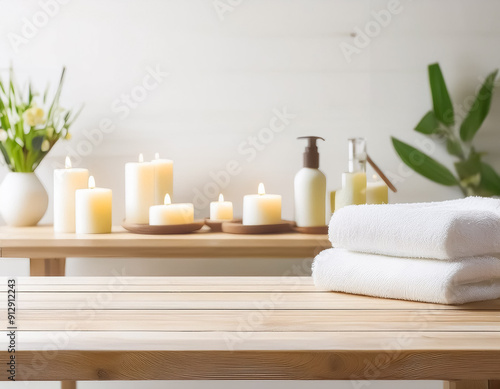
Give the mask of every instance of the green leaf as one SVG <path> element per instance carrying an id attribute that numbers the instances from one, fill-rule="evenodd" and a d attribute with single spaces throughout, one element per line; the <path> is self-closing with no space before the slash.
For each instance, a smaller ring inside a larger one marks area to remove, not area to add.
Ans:
<path id="1" fill-rule="evenodd" d="M 454 125 L 454 112 L 453 107 L 439 64 L 435 63 L 428 66 L 429 81 L 431 89 L 433 104 L 433 108 L 435 115 L 439 121 L 448 126 Z"/>
<path id="2" fill-rule="evenodd" d="M 439 127 L 439 122 L 436 117 L 433 111 L 429 111 L 421 120 L 417 125 L 415 128 L 415 131 L 425 134 L 436 134 Z"/>
<path id="3" fill-rule="evenodd" d="M 54 99 L 49 109 L 47 116 L 47 121 L 50 122 L 52 118 L 52 115 L 54 111 L 59 105 L 59 101 L 64 81 L 65 71 L 65 67 L 63 67 L 58 87 L 55 94 Z"/>
<path id="4" fill-rule="evenodd" d="M 50 87 L 50 83 L 47 83 L 47 85 L 43 95 L 43 104 L 47 103 L 46 102 L 46 101 Z"/>
<path id="5" fill-rule="evenodd" d="M 81 113 L 84 107 L 84 105 L 83 103 L 76 113 L 74 113 L 72 117 L 70 117 L 66 123 L 65 128 L 69 129 L 69 128 L 79 116 Z"/>
<path id="6" fill-rule="evenodd" d="M 460 136 L 463 141 L 471 141 L 481 126 L 489 112 L 495 80 L 498 72 L 498 68 L 487 77 L 477 95 L 473 105 L 462 123 L 460 129 Z"/>
<path id="7" fill-rule="evenodd" d="M 446 145 L 448 153 L 455 156 L 459 157 L 463 157 L 463 152 L 462 147 L 459 141 L 453 137 L 454 138 L 448 138 L 446 142 Z"/>
<path id="8" fill-rule="evenodd" d="M 29 83 L 28 88 L 28 106 L 32 104 L 31 103 L 33 99 L 33 94 L 31 86 L 31 83 Z"/>
<path id="9" fill-rule="evenodd" d="M 0 150 L 2 154 L 4 157 L 6 163 L 10 168 L 11 164 L 10 159 L 8 154 L 4 146 L 0 143 Z"/>
<path id="10" fill-rule="evenodd" d="M 33 150 L 40 151 L 41 151 L 41 146 L 45 138 L 45 136 L 37 136 L 33 138 L 32 143 Z"/>
<path id="11" fill-rule="evenodd" d="M 413 147 L 392 137 L 393 146 L 403 162 L 415 171 L 430 180 L 443 185 L 449 186 L 453 186 L 458 184 L 457 180 L 451 172 L 445 166 Z"/>
<path id="12" fill-rule="evenodd" d="M 492 166 L 484 162 L 481 162 L 481 176 L 480 187 L 488 191 L 493 195 L 500 195 L 500 177 L 498 173 L 494 170 Z"/>

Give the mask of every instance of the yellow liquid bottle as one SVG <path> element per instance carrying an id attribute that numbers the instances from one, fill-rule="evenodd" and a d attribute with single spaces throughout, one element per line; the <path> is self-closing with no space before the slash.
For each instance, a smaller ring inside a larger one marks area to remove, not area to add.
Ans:
<path id="1" fill-rule="evenodd" d="M 353 138 L 348 140 L 349 144 L 349 171 L 342 174 L 342 189 L 335 192 L 335 211 L 345 206 L 352 205 L 366 204 L 366 189 L 367 185 L 366 170 L 366 142 L 364 138 Z"/>

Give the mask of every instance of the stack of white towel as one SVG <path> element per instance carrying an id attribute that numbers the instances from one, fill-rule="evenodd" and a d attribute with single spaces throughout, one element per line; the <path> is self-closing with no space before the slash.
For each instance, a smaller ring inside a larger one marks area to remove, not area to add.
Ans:
<path id="1" fill-rule="evenodd" d="M 431 203 L 380 205 L 362 205 L 345 207 L 334 213 L 329 225 L 329 238 L 335 248 L 325 250 L 316 257 L 313 266 L 313 280 L 318 287 L 328 290 L 390 298 L 449 304 L 460 304 L 476 301 L 500 298 L 500 259 L 493 254 L 500 254 L 500 200 L 488 198 L 470 197 L 465 199 Z"/>

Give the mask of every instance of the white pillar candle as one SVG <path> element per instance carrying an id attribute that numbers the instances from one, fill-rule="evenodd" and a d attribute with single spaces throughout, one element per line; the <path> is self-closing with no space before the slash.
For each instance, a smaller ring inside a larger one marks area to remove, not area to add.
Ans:
<path id="1" fill-rule="evenodd" d="M 148 224 L 149 220 L 149 208 L 155 203 L 154 167 L 152 163 L 144 162 L 142 153 L 140 154 L 138 162 L 125 163 L 125 199 L 126 205 L 125 214 L 125 218 L 128 223 Z"/>
<path id="2" fill-rule="evenodd" d="M 170 195 L 171 199 L 173 199 L 173 161 L 166 159 L 160 159 L 158 153 L 155 153 L 155 159 L 151 163 L 153 164 L 154 168 L 155 201 L 154 205 L 160 205 L 164 203 L 164 199 L 166 194 Z"/>
<path id="3" fill-rule="evenodd" d="M 76 190 L 75 202 L 76 212 L 76 233 L 99 234 L 111 232 L 112 220 L 112 193 L 111 189 L 100 188 L 96 188 L 94 177 L 90 175 L 88 182 L 88 189 L 82 189 Z"/>
<path id="4" fill-rule="evenodd" d="M 165 194 L 164 205 L 155 205 L 150 207 L 149 212 L 149 221 L 150 225 L 172 225 L 194 223 L 194 206 L 190 203 L 184 203 L 172 204 L 169 194 Z"/>
<path id="5" fill-rule="evenodd" d="M 257 225 L 278 224 L 282 222 L 281 215 L 281 196 L 279 195 L 265 194 L 264 184 L 260 183 L 258 189 L 258 195 L 245 195 L 243 203 L 243 225 Z"/>
<path id="6" fill-rule="evenodd" d="M 366 204 L 388 204 L 388 186 L 376 175 L 374 175 L 374 182 L 368 182 L 366 188 Z"/>
<path id="7" fill-rule="evenodd" d="M 65 169 L 54 169 L 54 232 L 69 233 L 75 232 L 75 190 L 87 188 L 89 173 L 88 169 L 78 168 L 72 168 L 70 159 L 67 155 L 65 162 Z"/>
<path id="8" fill-rule="evenodd" d="M 224 197 L 221 193 L 217 202 L 210 202 L 210 220 L 233 220 L 233 206 L 232 202 L 228 201 L 224 201 Z"/>

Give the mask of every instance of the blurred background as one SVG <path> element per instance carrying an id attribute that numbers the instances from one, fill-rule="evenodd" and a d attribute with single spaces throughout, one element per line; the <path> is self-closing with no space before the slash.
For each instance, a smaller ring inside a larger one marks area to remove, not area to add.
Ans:
<path id="1" fill-rule="evenodd" d="M 320 146 L 320 169 L 326 174 L 328 190 L 340 188 L 342 172 L 347 170 L 347 137 L 366 137 L 370 154 L 398 187 L 390 202 L 443 200 L 461 197 L 460 189 L 439 186 L 410 171 L 395 153 L 390 140 L 391 134 L 426 151 L 449 167 L 443 146 L 412 131 L 420 119 L 432 106 L 427 76 L 427 64 L 440 62 L 457 113 L 470 101 L 487 74 L 499 66 L 500 2 L 493 0 L 415 0 L 411 1 L 339 0 L 0 0 L 0 68 L 3 76 L 12 63 L 20 84 L 31 79 L 42 91 L 48 80 L 55 88 L 63 65 L 67 67 L 67 77 L 60 103 L 68 107 L 86 104 L 72 131 L 73 139 L 59 142 L 36 171 L 52 199 L 53 169 L 62 165 L 67 154 L 76 166 L 89 168 L 99 186 L 113 189 L 113 222 L 118 225 L 124 217 L 124 164 L 143 154 L 148 161 L 157 153 L 174 161 L 174 202 L 195 202 L 198 217 L 208 216 L 208 202 L 215 200 L 220 192 L 235 204 L 235 215 L 241 215 L 242 195 L 256 192 L 259 181 L 265 183 L 267 192 L 283 195 L 283 218 L 293 219 L 293 176 L 302 166 L 303 141 L 296 141 L 297 136 L 316 135 L 327 139 Z M 280 275 L 299 262 L 281 259 L 223 260 L 134 260 L 73 258 L 67 262 L 67 275 L 109 275 L 115 270 L 131 275 L 240 274 Z M 500 100 L 494 97 L 491 111 L 475 141 L 479 149 L 488 153 L 484 160 L 499 169 Z M 231 387 L 234 383 L 140 383 L 141 387 L 159 388 L 168 385 L 178 388 Z M 1 274 L 29 275 L 27 260 L 1 260 Z M 350 382 L 324 383 L 281 383 L 282 387 L 353 388 Z M 133 388 L 139 383 L 80 383 L 80 387 Z M 372 388 L 401 387 L 402 383 L 366 383 Z M 433 388 L 442 387 L 438 381 L 403 385 Z M 16 384 L 10 386 L 57 387 L 55 383 Z M 52 222 L 52 204 L 42 222 Z M 0 181 L 8 171 L 0 167 Z M 242 386 L 254 387 L 255 383 L 237 383 Z M 263 383 L 270 388 L 278 383 Z"/>

